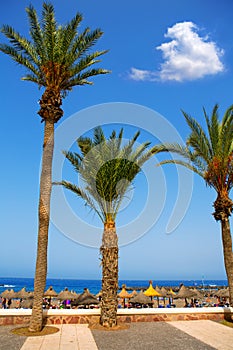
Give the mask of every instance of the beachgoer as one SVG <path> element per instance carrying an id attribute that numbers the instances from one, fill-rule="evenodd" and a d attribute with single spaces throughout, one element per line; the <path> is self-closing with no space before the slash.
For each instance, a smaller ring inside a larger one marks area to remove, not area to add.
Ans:
<path id="1" fill-rule="evenodd" d="M 12 302 L 12 300 L 10 299 L 8 299 L 7 304 L 7 308 L 10 309 Z"/>
<path id="2" fill-rule="evenodd" d="M 6 309 L 6 298 L 3 298 L 2 301 L 2 308 Z"/>
<path id="3" fill-rule="evenodd" d="M 67 299 L 69 300 L 66 300 L 66 308 L 69 309 L 71 308 L 71 300 Z"/>

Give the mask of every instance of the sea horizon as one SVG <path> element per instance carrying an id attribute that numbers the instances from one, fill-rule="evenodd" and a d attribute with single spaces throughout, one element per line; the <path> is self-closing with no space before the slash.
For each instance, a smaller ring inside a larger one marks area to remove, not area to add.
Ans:
<path id="1" fill-rule="evenodd" d="M 47 278 L 46 283 L 46 289 L 52 286 L 58 293 L 66 288 L 76 291 L 78 293 L 83 293 L 84 288 L 88 288 L 92 294 L 97 294 L 101 289 L 101 279 L 95 279 L 55 278 Z M 217 280 L 213 279 L 208 280 L 202 279 L 187 279 L 189 280 L 181 279 L 157 280 L 153 280 L 153 286 L 166 287 L 179 287 L 181 283 L 186 286 L 193 287 L 200 287 L 204 288 L 209 286 L 214 287 L 218 287 L 227 286 L 227 279 L 221 279 Z M 16 292 L 25 287 L 27 291 L 32 291 L 34 288 L 34 278 L 10 277 L 0 277 L 0 293 L 7 289 L 14 289 Z M 148 287 L 149 283 L 149 280 L 141 279 L 119 279 L 119 287 L 120 289 L 124 283 L 128 287 L 134 288 L 137 287 Z"/>

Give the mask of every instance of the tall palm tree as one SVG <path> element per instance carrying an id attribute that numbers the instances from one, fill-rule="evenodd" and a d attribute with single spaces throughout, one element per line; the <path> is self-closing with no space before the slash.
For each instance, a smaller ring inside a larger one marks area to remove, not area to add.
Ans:
<path id="1" fill-rule="evenodd" d="M 184 159 L 173 159 L 160 162 L 160 164 L 174 163 L 184 166 L 201 176 L 205 181 L 207 185 L 214 189 L 217 193 L 217 197 L 214 203 L 214 211 L 213 215 L 216 221 L 221 221 L 222 240 L 225 266 L 228 282 L 230 294 L 230 304 L 233 305 L 233 262 L 232 239 L 229 219 L 233 210 L 233 203 L 229 196 L 231 188 L 233 187 L 233 106 L 229 107 L 224 114 L 222 121 L 219 120 L 218 109 L 218 105 L 215 105 L 212 111 L 212 115 L 209 118 L 204 108 L 204 115 L 207 127 L 206 132 L 199 123 L 193 118 L 183 111 L 183 113 L 191 132 L 186 141 L 186 145 L 172 144 L 163 144 L 154 147 L 154 153 L 165 152 L 171 152 L 180 155 Z"/>
<path id="2" fill-rule="evenodd" d="M 94 135 L 93 139 L 81 137 L 76 141 L 81 153 L 69 152 L 64 152 L 65 156 L 70 162 L 79 175 L 84 185 L 80 187 L 66 181 L 55 183 L 62 185 L 84 200 L 85 204 L 95 211 L 103 223 L 104 227 L 100 251 L 102 258 L 102 298 L 100 323 L 106 327 L 114 327 L 117 323 L 117 301 L 118 279 L 118 240 L 115 223 L 122 201 L 135 177 L 140 171 L 142 166 L 152 155 L 151 151 L 147 149 L 150 143 L 146 142 L 135 148 L 135 143 L 140 133 L 138 131 L 131 140 L 124 144 L 123 137 L 123 128 L 118 135 L 113 131 L 108 140 L 105 136 L 102 129 L 99 127 L 94 130 Z"/>
<path id="3" fill-rule="evenodd" d="M 44 136 L 42 166 L 40 182 L 39 215 L 38 242 L 37 257 L 34 287 L 34 301 L 32 315 L 29 329 L 32 331 L 39 331 L 42 327 L 42 300 L 46 282 L 47 266 L 47 254 L 48 234 L 50 213 L 51 179 L 54 142 L 54 126 L 64 114 L 61 108 L 62 100 L 74 86 L 78 85 L 93 84 L 87 79 L 93 76 L 108 73 L 108 71 L 100 68 L 91 68 L 96 63 L 100 61 L 96 58 L 104 54 L 107 51 L 97 51 L 92 53 L 88 52 L 103 34 L 99 28 L 93 31 L 87 28 L 79 34 L 78 28 L 82 20 L 82 15 L 78 12 L 73 19 L 66 25 L 58 25 L 55 18 L 55 13 L 53 5 L 49 3 L 43 3 L 42 19 L 40 21 L 35 10 L 31 5 L 26 10 L 29 19 L 30 33 L 30 40 L 22 36 L 11 27 L 5 24 L 0 30 L 9 40 L 9 44 L 0 44 L 0 50 L 8 55 L 27 70 L 27 74 L 21 79 L 35 83 L 40 87 L 46 88 L 40 100 L 40 109 L 38 113 L 44 123 Z"/>

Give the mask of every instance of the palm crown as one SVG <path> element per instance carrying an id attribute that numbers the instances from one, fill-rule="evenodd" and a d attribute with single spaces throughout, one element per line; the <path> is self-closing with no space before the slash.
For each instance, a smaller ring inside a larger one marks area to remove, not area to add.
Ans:
<path id="1" fill-rule="evenodd" d="M 175 159 L 163 161 L 159 164 L 174 163 L 183 165 L 192 170 L 204 178 L 208 185 L 214 188 L 219 193 L 224 194 L 225 192 L 229 193 L 233 185 L 233 106 L 227 109 L 221 122 L 219 121 L 218 112 L 218 105 L 215 105 L 211 118 L 209 118 L 204 108 L 204 114 L 207 126 L 208 133 L 206 133 L 199 123 L 193 118 L 183 111 L 183 113 L 191 132 L 186 141 L 186 146 L 175 143 L 167 143 L 153 147 L 154 153 L 165 152 L 165 151 L 172 152 L 182 156 L 185 160 Z"/>
<path id="2" fill-rule="evenodd" d="M 200 175 L 206 182 L 209 186 L 215 189 L 218 195 L 218 199 L 226 205 L 226 210 L 229 216 L 232 211 L 232 202 L 229 198 L 229 193 L 233 185 L 233 106 L 230 106 L 224 114 L 222 121 L 219 120 L 218 111 L 218 105 L 215 105 L 212 111 L 212 115 L 209 118 L 204 108 L 204 114 L 208 132 L 206 133 L 199 123 L 193 118 L 183 111 L 183 113 L 191 132 L 186 141 L 186 145 L 185 146 L 178 144 L 163 144 L 154 147 L 154 153 L 169 151 L 180 155 L 185 159 L 173 159 L 160 162 L 160 164 L 173 163 L 183 165 Z"/>
<path id="3" fill-rule="evenodd" d="M 65 156 L 70 162 L 79 174 L 84 184 L 84 188 L 79 187 L 69 182 L 65 181 L 58 183 L 70 190 L 83 199 L 90 208 L 94 209 L 99 216 L 103 223 L 110 222 L 114 222 L 122 201 L 130 185 L 135 177 L 140 171 L 142 166 L 145 162 L 152 155 L 151 151 L 147 149 L 150 143 L 146 142 L 135 148 L 135 143 L 140 133 L 136 133 L 133 138 L 123 145 L 123 129 L 119 132 L 118 137 L 114 130 L 107 140 L 101 127 L 97 127 L 94 131 L 93 141 L 89 138 L 80 137 L 77 141 L 80 150 L 80 154 L 73 152 L 64 152 Z"/>
<path id="4" fill-rule="evenodd" d="M 97 51 L 89 54 L 89 50 L 103 34 L 100 29 L 92 31 L 87 27 L 82 33 L 78 34 L 78 28 L 83 18 L 81 14 L 77 13 L 73 19 L 67 24 L 63 26 L 59 25 L 56 21 L 54 8 L 52 4 L 44 2 L 41 21 L 39 21 L 37 14 L 34 8 L 30 6 L 26 9 L 30 26 L 30 34 L 31 40 L 29 40 L 18 33 L 9 25 L 3 25 L 1 32 L 10 40 L 10 45 L 4 44 L 0 44 L 0 50 L 13 58 L 18 63 L 25 67 L 28 72 L 22 79 L 33 82 L 50 90 L 53 90 L 65 96 L 67 92 L 77 85 L 93 84 L 87 79 L 95 75 L 108 73 L 109 71 L 99 68 L 91 68 L 92 65 L 99 62 L 97 58 L 108 51 Z"/>

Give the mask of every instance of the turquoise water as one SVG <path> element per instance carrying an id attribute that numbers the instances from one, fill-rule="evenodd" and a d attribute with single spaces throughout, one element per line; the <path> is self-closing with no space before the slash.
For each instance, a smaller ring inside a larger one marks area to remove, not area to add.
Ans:
<path id="1" fill-rule="evenodd" d="M 101 289 L 101 280 L 92 280 L 58 279 L 47 279 L 46 290 L 49 286 L 53 286 L 56 292 L 60 292 L 62 290 L 67 287 L 69 290 L 73 290 L 78 293 L 82 293 L 84 288 L 89 288 L 90 292 L 94 294 L 98 293 Z M 227 280 L 169 280 L 153 280 L 153 286 L 159 285 L 159 287 L 163 286 L 174 287 L 178 287 L 182 283 L 186 286 L 202 286 L 204 281 L 204 286 L 214 285 L 219 286 L 227 286 Z M 13 288 L 16 292 L 24 287 L 29 291 L 32 291 L 34 287 L 33 285 L 34 281 L 33 278 L 5 278 L 1 277 L 0 280 L 0 293 L 6 289 L 10 289 Z M 126 284 L 127 287 L 148 287 L 148 280 L 119 280 L 119 286 L 122 286 L 122 284 Z"/>

